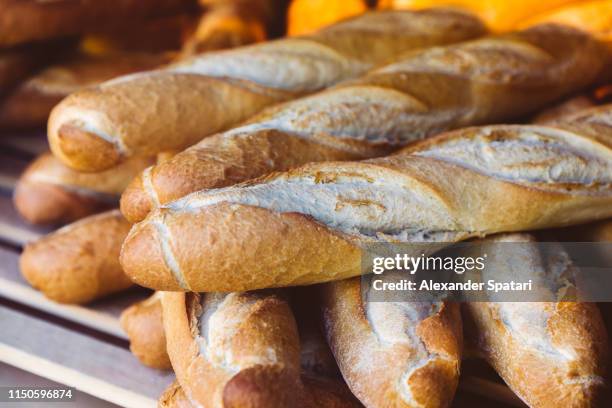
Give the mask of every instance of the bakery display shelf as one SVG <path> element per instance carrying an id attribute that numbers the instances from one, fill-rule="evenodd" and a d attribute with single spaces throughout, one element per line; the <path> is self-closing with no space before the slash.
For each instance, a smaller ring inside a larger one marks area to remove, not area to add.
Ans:
<path id="1" fill-rule="evenodd" d="M 140 364 L 129 352 L 127 338 L 119 324 L 119 315 L 127 306 L 148 296 L 150 291 L 136 288 L 84 306 L 59 304 L 48 299 L 28 284 L 20 274 L 18 264 L 19 254 L 23 245 L 53 230 L 28 224 L 19 217 L 12 204 L 12 194 L 19 175 L 36 155 L 48 149 L 43 135 L 21 135 L 13 137 L 0 136 L 0 326 L 5 328 L 0 334 L 0 361 L 49 379 L 71 386 L 94 396 L 125 407 L 139 407 L 156 406 L 157 398 L 174 377 L 171 373 L 150 369 Z M 489 370 L 468 368 L 462 377 L 454 407 L 492 405 L 503 407 L 525 407 L 518 398 Z"/>
<path id="2" fill-rule="evenodd" d="M 148 368 L 139 363 L 126 347 L 63 326 L 54 321 L 38 318 L 0 303 L 0 324 L 3 328 L 0 338 L 0 361 L 49 379 L 61 383 L 118 405 L 131 408 L 152 407 L 157 406 L 157 398 L 174 378 L 172 372 L 164 372 Z"/>

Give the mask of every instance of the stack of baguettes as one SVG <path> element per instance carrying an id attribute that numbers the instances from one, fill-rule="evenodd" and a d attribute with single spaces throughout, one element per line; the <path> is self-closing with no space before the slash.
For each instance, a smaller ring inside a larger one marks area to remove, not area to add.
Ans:
<path id="1" fill-rule="evenodd" d="M 114 184 L 96 174 L 118 173 L 139 158 L 157 156 L 157 164 L 139 173 L 123 193 L 120 213 L 116 210 L 85 218 L 25 247 L 20 263 L 24 277 L 50 297 L 63 302 L 86 302 L 136 283 L 161 292 L 127 310 L 121 318 L 135 354 L 149 366 L 174 369 L 178 381 L 160 398 L 160 406 L 248 407 L 441 407 L 450 405 L 458 382 L 463 345 L 462 321 L 458 305 L 445 302 L 393 303 L 369 302 L 357 279 L 363 245 L 372 242 L 454 242 L 474 238 L 508 242 L 535 242 L 524 231 L 586 223 L 612 217 L 612 106 L 593 107 L 540 125 L 491 125 L 520 120 L 564 97 L 593 87 L 605 76 L 611 50 L 582 32 L 548 24 L 502 35 L 487 36 L 481 23 L 472 16 L 442 8 L 413 12 L 370 12 L 306 36 L 195 56 L 159 70 L 126 76 L 72 94 L 55 108 L 49 120 L 49 139 L 55 159 L 76 170 L 93 172 L 87 182 L 124 187 L 137 172 L 124 170 Z M 464 307 L 472 331 L 465 333 L 509 385 L 529 406 L 593 406 L 603 389 L 607 351 L 606 333 L 595 305 L 584 303 L 477 303 Z M 550 268 L 535 249 L 521 259 L 526 268 Z M 332 356 L 321 340 L 317 320 L 321 319 Z M 42 179 L 26 175 L 33 192 Z M 81 199 L 76 208 L 91 205 Z M 286 287 L 316 285 L 298 290 Z"/>

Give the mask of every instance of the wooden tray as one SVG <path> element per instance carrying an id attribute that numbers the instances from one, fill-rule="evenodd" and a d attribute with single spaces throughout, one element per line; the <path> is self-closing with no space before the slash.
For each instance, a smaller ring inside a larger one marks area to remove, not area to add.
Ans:
<path id="1" fill-rule="evenodd" d="M 19 273 L 18 258 L 22 245 L 49 232 L 48 228 L 32 227 L 21 220 L 12 206 L 11 196 L 18 176 L 35 155 L 46 150 L 46 139 L 41 135 L 21 135 L 10 137 L 0 135 L 0 328 L 0 361 L 125 407 L 153 407 L 162 391 L 175 378 L 172 373 L 150 369 L 140 364 L 129 351 L 126 337 L 119 325 L 118 318 L 122 310 L 129 305 L 148 296 L 149 291 L 142 289 L 131 290 L 84 306 L 61 305 L 49 300 L 28 285 Z M 525 407 L 518 399 L 484 364 L 470 363 L 464 368 L 459 391 L 453 407 L 503 406 Z"/>

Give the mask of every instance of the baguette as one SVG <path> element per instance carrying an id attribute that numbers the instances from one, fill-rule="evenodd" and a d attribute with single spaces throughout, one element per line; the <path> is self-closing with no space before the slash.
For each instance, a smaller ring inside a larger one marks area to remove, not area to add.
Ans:
<path id="1" fill-rule="evenodd" d="M 240 407 L 283 408 L 287 407 L 310 408 L 346 408 L 360 406 L 339 382 L 314 376 L 310 373 L 300 378 L 299 355 L 300 348 L 296 324 L 288 304 L 274 294 L 258 293 L 202 294 L 164 293 L 162 299 L 164 322 L 167 338 L 168 351 L 179 382 L 188 398 L 195 404 L 212 408 L 219 407 Z"/>
<path id="2" fill-rule="evenodd" d="M 197 294 L 165 293 L 162 299 L 164 321 L 169 355 L 178 380 L 189 399 L 197 404 L 211 408 L 216 407 L 251 406 L 256 407 L 284 407 L 297 406 L 299 395 L 302 391 L 299 376 L 299 341 L 294 319 L 288 305 L 276 296 L 253 294 Z"/>
<path id="3" fill-rule="evenodd" d="M 80 173 L 68 168 L 48 152 L 39 156 L 35 161 L 31 163 L 19 179 L 14 192 L 14 201 L 15 207 L 22 217 L 32 224 L 58 224 L 72 222 L 89 215 L 117 206 L 118 199 L 128 183 L 143 169 L 153 162 L 147 158 L 135 157 L 109 170 L 99 173 Z"/>
<path id="4" fill-rule="evenodd" d="M 152 296 L 131 306 L 122 312 L 120 319 L 121 326 L 127 334 L 130 341 L 130 351 L 145 365 L 154 368 L 164 370 L 168 370 L 172 368 L 166 347 L 166 339 L 163 327 L 161 300 L 162 293 L 156 291 Z"/>
<path id="5" fill-rule="evenodd" d="M 144 19 L 182 10 L 194 2 L 191 0 L 151 0 L 144 2 L 137 0 L 107 0 L 103 1 L 89 0 L 76 1 L 72 0 L 57 0 L 51 1 L 29 0 L 0 0 L 0 48 L 21 43 L 68 36 L 111 26 L 129 25 Z"/>
<path id="6" fill-rule="evenodd" d="M 604 377 L 608 354 L 607 336 L 601 316 L 595 304 L 576 302 L 471 302 L 463 304 L 466 320 L 471 321 L 465 326 L 473 328 L 474 332 L 466 332 L 466 340 L 470 338 L 480 353 L 494 368 L 514 392 L 530 407 L 594 407 L 604 388 Z M 486 269 L 499 268 L 493 272 L 507 275 L 503 265 L 512 265 L 523 272 L 532 270 L 552 273 L 558 269 L 558 265 L 543 257 L 535 247 L 524 251 L 524 256 L 513 256 L 510 262 L 495 263 L 496 257 L 489 257 Z M 493 242 L 531 242 L 533 238 L 525 234 L 508 234 L 488 239 Z M 546 290 L 546 285 L 540 285 L 537 290 Z"/>
<path id="7" fill-rule="evenodd" d="M 149 70 L 169 61 L 169 56 L 164 54 L 140 53 L 116 53 L 111 55 L 99 56 L 82 54 L 77 54 L 58 64 L 48 67 L 13 90 L 0 104 L 0 128 L 31 128 L 44 125 L 53 107 L 69 94 L 81 88 L 96 85 L 113 77 L 138 71 Z"/>
<path id="8" fill-rule="evenodd" d="M 601 73 L 607 59 L 607 52 L 597 43 L 575 30 L 549 26 L 543 26 L 521 32 L 459 44 L 413 52 L 402 60 L 374 71 L 361 78 L 319 94 L 265 111 L 242 126 L 205 139 L 164 164 L 148 169 L 127 188 L 121 199 L 121 211 L 132 222 L 141 221 L 150 209 L 201 189 L 219 188 L 276 171 L 282 171 L 312 161 L 353 160 L 379 156 L 410 142 L 451 128 L 513 119 L 532 112 L 557 98 L 585 87 Z"/>
<path id="9" fill-rule="evenodd" d="M 358 162 L 313 163 L 291 171 L 233 187 L 196 192 L 153 211 L 146 219 L 132 228 L 122 247 L 121 264 L 135 283 L 158 290 L 183 291 L 230 291 L 311 284 L 342 279 L 361 274 L 362 244 L 370 242 L 411 242 L 428 241 L 448 243 L 490 234 L 570 225 L 612 217 L 612 104 L 580 112 L 550 126 L 522 125 L 497 125 L 463 129 L 443 134 L 408 147 L 393 156 Z"/>
<path id="10" fill-rule="evenodd" d="M 130 224 L 123 218 L 117 209 L 104 213 L 88 217 L 60 229 L 36 241 L 26 245 L 19 261 L 22 275 L 34 287 L 42 291 L 45 296 L 60 303 L 73 303 L 82 304 L 125 289 L 131 286 L 132 282 L 123 272 L 118 260 L 118 256 L 121 244 L 130 229 Z"/>
<path id="11" fill-rule="evenodd" d="M 161 298 L 162 292 L 155 292 L 150 298 L 132 305 L 121 314 L 120 321 L 130 340 L 130 351 L 144 364 L 151 367 L 161 369 L 170 369 L 171 367 L 166 347 L 166 339 L 163 327 Z M 298 326 L 301 346 L 300 361 L 303 372 L 315 377 L 338 378 L 338 370 L 335 360 L 314 318 L 316 311 L 309 307 L 297 307 L 293 301 L 291 306 L 296 312 L 298 319 Z"/>
<path id="12" fill-rule="evenodd" d="M 68 165 L 81 171 L 97 171 L 110 167 L 132 155 L 147 155 L 166 150 L 183 149 L 209 135 L 234 125 L 268 106 L 316 91 L 360 74 L 375 65 L 380 64 L 404 51 L 426 46 L 460 41 L 483 34 L 483 27 L 479 21 L 466 14 L 445 10 L 430 10 L 418 12 L 374 12 L 337 24 L 309 37 L 287 39 L 220 52 L 208 53 L 174 64 L 162 70 L 119 78 L 96 87 L 74 93 L 57 106 L 50 116 L 48 128 L 49 141 L 54 154 Z"/>
<path id="13" fill-rule="evenodd" d="M 324 285 L 324 321 L 328 341 L 348 386 L 366 407 L 445 407 L 450 405 L 458 383 L 462 344 L 461 321 L 458 304 L 419 302 L 379 302 L 369 301 L 367 292 L 362 299 L 360 279 L 355 278 Z"/>

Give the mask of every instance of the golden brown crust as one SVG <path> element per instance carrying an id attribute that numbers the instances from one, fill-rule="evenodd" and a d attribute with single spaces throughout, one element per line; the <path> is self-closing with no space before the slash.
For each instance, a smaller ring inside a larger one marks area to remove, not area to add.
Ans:
<path id="1" fill-rule="evenodd" d="M 458 305 L 448 304 L 432 305 L 430 311 L 413 320 L 419 312 L 404 312 L 401 308 L 412 308 L 410 302 L 398 305 L 391 302 L 370 302 L 362 300 L 361 286 L 359 278 L 325 284 L 323 289 L 324 309 L 324 319 L 328 341 L 349 388 L 366 406 L 429 407 L 447 407 L 452 400 L 458 382 L 462 343 L 461 323 Z M 374 307 L 380 308 L 379 312 L 371 311 Z M 387 324 L 384 319 L 392 319 Z"/>
<path id="2" fill-rule="evenodd" d="M 28 221 L 35 224 L 59 224 L 72 222 L 84 217 L 116 206 L 119 196 L 131 179 L 148 165 L 152 163 L 151 159 L 136 157 L 131 159 L 112 169 L 99 173 L 79 173 L 65 166 L 50 154 L 45 152 L 32 162 L 21 176 L 16 186 L 14 197 L 15 206 L 19 213 Z"/>
<path id="3" fill-rule="evenodd" d="M 560 28 L 540 27 L 528 31 L 481 39 L 461 44 L 416 51 L 394 63 L 330 90 L 265 110 L 241 126 L 203 140 L 162 165 L 154 167 L 133 182 L 122 197 L 121 210 L 131 222 L 141 221 L 148 210 L 199 190 L 222 187 L 310 162 L 336 160 L 355 160 L 384 155 L 399 147 L 447 129 L 463 127 L 470 124 L 505 121 L 533 111 L 551 100 L 585 86 L 597 76 L 605 59 L 602 47 L 581 33 Z"/>
<path id="4" fill-rule="evenodd" d="M 530 307 L 549 310 L 550 316 L 545 330 L 550 335 L 552 344 L 561 350 L 568 349 L 575 353 L 575 360 L 567 363 L 562 358 L 548 355 L 514 337 L 512 332 L 506 325 L 494 304 L 482 302 L 464 304 L 470 319 L 475 322 L 476 332 L 468 332 L 465 336 L 473 336 L 479 347 L 479 354 L 483 355 L 518 396 L 530 406 L 537 407 L 562 406 L 573 407 L 592 407 L 603 391 L 605 367 L 608 353 L 606 332 L 598 310 L 595 304 L 562 302 L 550 305 L 534 304 Z"/>
<path id="5" fill-rule="evenodd" d="M 77 171 L 91 171 L 96 169 L 105 170 L 119 164 L 121 157 L 113 144 L 97 136 L 95 133 L 84 130 L 77 126 L 69 124 L 64 124 L 58 131 L 58 135 L 54 144 L 49 143 L 53 152 L 61 161 L 64 156 L 87 154 L 87 159 L 89 164 L 70 163 L 71 168 Z"/>
<path id="6" fill-rule="evenodd" d="M 110 25 L 119 26 L 154 16 L 178 11 L 191 4 L 191 0 L 155 0 L 144 2 L 136 0 L 82 1 L 62 0 L 49 1 L 29 0 L 1 0 L 0 5 L 0 46 L 6 46 L 25 42 L 36 41 L 77 34 Z"/>
<path id="7" fill-rule="evenodd" d="M 446 10 L 412 13 L 373 13 L 333 26 L 311 37 L 285 39 L 217 53 L 206 53 L 153 72 L 119 79 L 70 95 L 54 109 L 49 120 L 48 134 L 52 151 L 69 166 L 88 171 L 102 170 L 127 157 L 137 154 L 146 155 L 169 149 L 183 149 L 209 135 L 229 128 L 268 106 L 314 92 L 352 77 L 407 50 L 429 45 L 455 42 L 483 34 L 484 30 L 480 22 L 467 15 Z M 96 143 L 93 136 L 104 141 Z"/>
<path id="8" fill-rule="evenodd" d="M 121 326 L 127 334 L 130 341 L 130 350 L 143 364 L 156 369 L 168 370 L 172 368 L 166 348 L 166 339 L 164 330 L 162 317 L 161 294 L 157 292 L 149 298 L 133 305 L 122 312 L 120 319 Z"/>
<path id="9" fill-rule="evenodd" d="M 188 397 L 193 401 L 208 407 L 227 407 L 250 406 L 281 407 L 294 406 L 301 394 L 299 375 L 299 342 L 294 320 L 288 305 L 274 295 L 238 294 L 207 294 L 201 296 L 215 296 L 213 308 L 209 308 L 200 303 L 200 296 L 177 293 L 165 293 L 162 299 L 164 320 L 169 355 L 178 380 Z"/>
<path id="10" fill-rule="evenodd" d="M 95 85 L 117 76 L 139 71 L 149 70 L 169 61 L 169 56 L 165 54 L 141 53 L 137 52 L 129 53 L 116 52 L 110 55 L 95 56 L 81 53 L 68 57 L 67 60 L 45 69 L 20 85 L 4 99 L 0 105 L 0 128 L 31 128 L 41 126 L 45 124 L 53 107 L 69 94 L 83 87 Z"/>
<path id="11" fill-rule="evenodd" d="M 122 216 L 117 209 L 101 214 L 92 216 L 58 230 L 34 242 L 27 244 L 20 258 L 20 268 L 23 275 L 28 282 L 51 299 L 63 303 L 85 303 L 130 287 L 132 283 L 124 273 L 118 260 L 120 247 L 131 226 Z"/>
<path id="12" fill-rule="evenodd" d="M 64 188 L 60 185 L 21 180 L 16 186 L 14 193 L 14 205 L 21 216 L 30 223 L 41 225 L 53 225 L 69 223 L 116 206 L 111 197 L 97 197 L 90 195 L 77 193 Z"/>
<path id="13" fill-rule="evenodd" d="M 414 242 L 429 240 L 449 243 L 499 232 L 518 231 L 576 224 L 612 217 L 610 179 L 612 128 L 609 104 L 582 112 L 555 126 L 499 125 L 458 130 L 416 144 L 392 156 L 360 162 L 313 163 L 294 170 L 225 189 L 200 191 L 161 207 L 133 228 L 122 249 L 121 260 L 127 274 L 142 286 L 165 290 L 224 291 L 313 284 L 355 276 L 360 273 L 360 244 L 370 242 Z"/>
<path id="14" fill-rule="evenodd" d="M 474 302 L 464 304 L 464 313 L 470 324 L 466 325 L 466 335 L 479 352 L 495 369 L 517 395 L 531 407 L 551 407 L 556 406 L 579 407 L 599 406 L 597 403 L 605 387 L 604 380 L 609 354 L 606 331 L 601 317 L 595 304 L 580 302 Z M 546 276 L 557 275 L 559 267 L 558 258 L 567 256 L 561 248 L 551 257 L 549 251 L 542 251 L 534 244 L 531 250 L 525 251 L 521 257 L 512 256 L 512 267 L 525 272 L 536 271 Z M 485 240 L 489 242 L 520 242 L 526 250 L 526 243 L 535 242 L 534 238 L 526 234 L 501 234 Z M 510 272 L 505 254 L 501 254 L 502 262 L 497 261 L 497 256 L 489 257 L 486 270 L 505 277 Z M 545 284 L 537 290 L 546 291 L 550 290 Z"/>
<path id="15" fill-rule="evenodd" d="M 172 384 L 169 385 L 160 397 L 158 401 L 158 408 L 193 408 L 194 406 L 189 400 L 176 379 Z"/>
<path id="16" fill-rule="evenodd" d="M 136 283 L 161 290 L 179 290 L 208 291 L 214 282 L 215 291 L 225 292 L 279 286 L 292 286 L 345 278 L 359 274 L 361 251 L 353 244 L 321 225 L 300 214 L 292 213 L 276 213 L 260 208 L 224 203 L 194 214 L 172 215 L 171 221 L 166 224 L 170 235 L 174 237 L 189 237 L 190 244 L 189 248 L 176 241 L 172 244 L 177 262 L 185 273 L 182 279 L 186 287 L 181 286 L 166 261 L 158 232 L 152 223 L 146 221 L 136 225 L 123 244 L 121 258 L 124 269 Z M 274 263 L 283 270 L 271 276 L 269 267 Z M 266 241 L 261 240 L 261 228 L 264 224 Z M 247 233 L 249 237 L 245 242 L 239 231 Z M 225 249 L 219 252 L 221 246 Z"/>
<path id="17" fill-rule="evenodd" d="M 161 204 L 180 198 L 189 193 L 203 189 L 224 187 L 267 174 L 274 171 L 283 171 L 308 162 L 321 161 L 346 160 L 358 158 L 356 154 L 288 135 L 276 130 L 261 130 L 233 138 L 220 134 L 205 139 L 196 146 L 180 153 L 172 159 L 156 166 L 142 174 L 131 182 L 121 197 L 121 211 L 131 223 L 141 221 L 154 208 Z"/>

